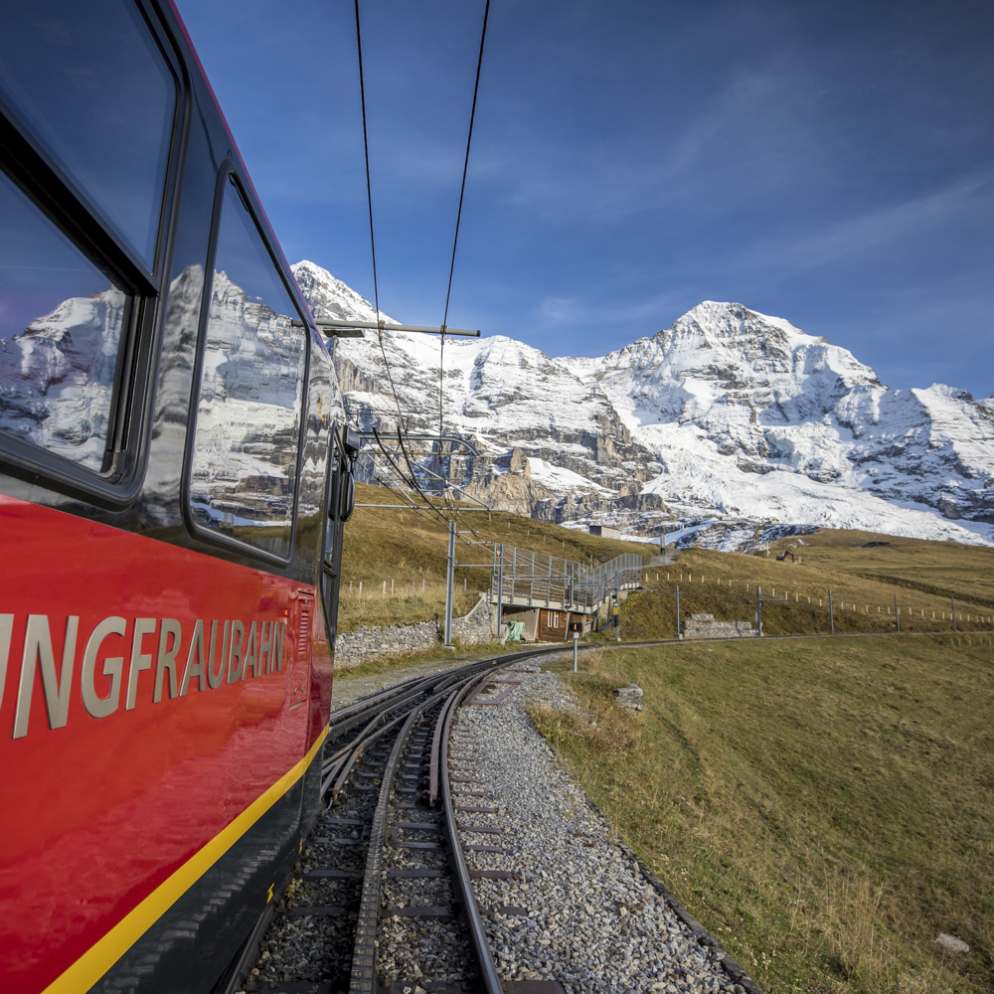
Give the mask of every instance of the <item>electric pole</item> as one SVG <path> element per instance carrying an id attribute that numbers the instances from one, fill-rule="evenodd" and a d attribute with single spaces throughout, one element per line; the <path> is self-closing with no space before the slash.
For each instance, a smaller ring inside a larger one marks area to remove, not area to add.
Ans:
<path id="1" fill-rule="evenodd" d="M 446 647 L 452 648 L 452 629 L 454 586 L 454 579 L 456 564 L 456 527 L 454 519 L 450 519 L 448 531 L 448 549 L 446 583 L 446 597 L 444 627 L 444 643 Z"/>
<path id="2" fill-rule="evenodd" d="M 496 547 L 497 569 L 497 586 L 496 635 L 499 640 L 502 634 L 502 617 L 503 583 L 504 547 L 504 543 L 498 543 Z"/>

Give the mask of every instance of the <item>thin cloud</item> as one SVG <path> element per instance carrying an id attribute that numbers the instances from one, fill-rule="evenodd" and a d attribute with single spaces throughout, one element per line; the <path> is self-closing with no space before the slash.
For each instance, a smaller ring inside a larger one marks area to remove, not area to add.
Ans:
<path id="1" fill-rule="evenodd" d="M 797 272 L 816 268 L 866 253 L 923 233 L 934 227 L 948 225 L 953 217 L 983 207 L 989 209 L 994 199 L 994 171 L 985 171 L 958 178 L 945 186 L 894 205 L 865 212 L 824 227 L 813 234 L 799 237 L 770 239 L 747 248 L 733 268 L 790 271 Z"/>
<path id="2" fill-rule="evenodd" d="M 502 202 L 547 218 L 623 219 L 632 215 L 674 207 L 709 212 L 718 204 L 768 194 L 802 170 L 812 177 L 824 171 L 826 158 L 845 156 L 841 141 L 818 117 L 813 108 L 821 94 L 804 84 L 804 70 L 785 57 L 761 70 L 753 68 L 739 70 L 692 115 L 679 121 L 679 104 L 695 96 L 673 92 L 670 103 L 660 106 L 657 116 L 646 118 L 637 137 L 627 136 L 624 150 L 606 138 L 593 136 L 581 153 L 565 147 L 555 136 L 540 136 L 523 131 L 501 140 L 501 149 L 514 149 L 513 155 L 491 145 L 487 152 L 486 177 L 503 185 Z"/>
<path id="3" fill-rule="evenodd" d="M 605 305 L 603 294 L 594 300 L 585 300 L 578 297 L 558 296 L 545 297 L 536 308 L 539 321 L 553 325 L 574 326 L 578 324 L 591 325 L 606 325 L 620 330 L 627 340 L 633 336 L 630 326 L 633 322 L 645 323 L 651 319 L 659 323 L 651 327 L 656 331 L 677 316 L 677 310 L 687 298 L 684 293 L 669 290 L 626 303 L 622 295 L 613 293 L 609 295 L 617 303 Z"/>

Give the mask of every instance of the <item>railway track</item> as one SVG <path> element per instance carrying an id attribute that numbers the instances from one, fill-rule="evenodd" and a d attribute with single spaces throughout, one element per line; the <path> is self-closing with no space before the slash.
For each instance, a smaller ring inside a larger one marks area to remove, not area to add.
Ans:
<path id="1" fill-rule="evenodd" d="M 307 840 L 296 873 L 260 920 L 223 990 L 228 994 L 403 994 L 420 990 L 436 994 L 555 994 L 563 989 L 552 982 L 501 982 L 471 882 L 475 876 L 501 876 L 500 871 L 471 871 L 466 853 L 500 850 L 486 841 L 466 846 L 461 832 L 480 828 L 465 819 L 492 813 L 484 784 L 471 783 L 459 775 L 449 750 L 457 710 L 490 685 L 498 672 L 533 656 L 564 651 L 558 648 L 510 654 L 399 684 L 337 712 L 322 764 L 322 793 L 327 806 Z"/>
<path id="2" fill-rule="evenodd" d="M 456 717 L 461 706 L 496 704 L 500 697 L 499 673 L 525 660 L 570 650 L 556 646 L 513 653 L 402 682 L 335 712 L 322 763 L 323 813 L 306 841 L 295 875 L 273 899 L 218 994 L 482 994 L 556 994 L 564 989 L 555 981 L 507 981 L 498 975 L 472 880 L 511 880 L 511 871 L 491 867 L 503 856 L 501 818 L 486 785 L 464 775 L 468 744 L 460 740 Z M 675 640 L 586 646 L 582 649 L 633 648 L 672 644 Z M 524 909 L 493 907 L 486 911 L 514 916 Z M 812 636 L 773 636 L 769 641 Z"/>

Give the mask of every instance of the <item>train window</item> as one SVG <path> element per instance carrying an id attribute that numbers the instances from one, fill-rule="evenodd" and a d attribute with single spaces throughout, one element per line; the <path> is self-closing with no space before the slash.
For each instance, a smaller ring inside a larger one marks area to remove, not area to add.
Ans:
<path id="1" fill-rule="evenodd" d="M 340 452 L 340 447 L 337 436 L 337 429 L 333 428 L 331 445 L 329 451 L 329 468 L 326 516 L 323 545 L 323 559 L 325 566 L 335 570 L 337 544 L 339 532 L 339 512 L 343 479 L 344 462 Z"/>
<path id="2" fill-rule="evenodd" d="M 104 467 L 116 390 L 118 359 L 129 309 L 129 297 L 51 222 L 4 172 L 0 171 L 0 430 L 98 472 Z"/>
<path id="3" fill-rule="evenodd" d="M 190 499 L 195 522 L 284 558 L 289 554 L 297 475 L 302 398 L 306 358 L 306 330 L 292 323 L 303 324 L 233 176 L 227 178 L 223 195 L 207 321 L 190 480 Z"/>
<path id="4" fill-rule="evenodd" d="M 343 445 L 337 429 L 332 428 L 329 455 L 328 487 L 326 496 L 328 509 L 324 535 L 323 558 L 326 566 L 336 570 L 336 545 L 340 536 L 340 526 L 349 520 L 353 512 L 355 503 L 355 479 L 353 462 L 346 446 Z"/>
<path id="5" fill-rule="evenodd" d="M 49 158 L 100 211 L 151 271 L 176 99 L 176 81 L 133 0 L 87 0 L 83 17 L 77 0 L 15 0 L 4 5 L 3 29 L 0 33 L 0 96 L 42 147 Z"/>

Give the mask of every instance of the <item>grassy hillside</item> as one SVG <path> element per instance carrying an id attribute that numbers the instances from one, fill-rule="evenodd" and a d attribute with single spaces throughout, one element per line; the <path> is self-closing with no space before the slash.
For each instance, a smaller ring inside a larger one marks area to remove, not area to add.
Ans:
<path id="1" fill-rule="evenodd" d="M 759 588 L 762 592 L 764 630 L 769 634 L 829 632 L 828 600 L 832 593 L 836 632 L 893 631 L 896 627 L 895 607 L 900 608 L 902 629 L 912 631 L 994 627 L 994 550 L 857 532 L 822 531 L 804 538 L 804 546 L 795 540 L 779 543 L 769 556 L 694 550 L 681 554 L 674 565 L 647 572 L 647 589 L 629 598 L 622 612 L 622 632 L 624 639 L 667 638 L 675 636 L 676 586 L 680 587 L 682 616 L 697 612 L 709 612 L 722 620 L 753 620 Z M 778 562 L 775 553 L 790 545 L 801 560 Z"/>
<path id="2" fill-rule="evenodd" d="M 585 657 L 573 682 L 586 713 L 536 712 L 537 723 L 626 839 L 770 994 L 976 994 L 990 990 L 994 969 L 994 725 L 994 639 L 990 636 L 906 636 L 881 638 L 685 644 L 650 650 L 621 650 Z M 613 707 L 611 690 L 633 679 L 646 690 L 646 711 L 634 717 Z M 972 946 L 966 957 L 944 953 L 933 942 L 939 932 L 950 932 Z"/>
<path id="3" fill-rule="evenodd" d="M 895 597 L 905 630 L 945 629 L 960 628 L 994 627 L 994 550 L 856 532 L 824 531 L 777 544 L 769 557 L 697 550 L 681 553 L 676 564 L 647 573 L 647 590 L 630 598 L 623 608 L 622 631 L 624 639 L 667 638 L 675 636 L 675 586 L 681 586 L 681 613 L 708 612 L 723 620 L 753 620 L 758 587 L 762 587 L 764 630 L 770 634 L 828 632 L 828 589 L 832 591 L 837 631 L 889 631 L 895 629 Z M 347 527 L 343 559 L 344 585 L 341 609 L 342 629 L 431 619 L 444 611 L 447 531 L 443 520 L 425 511 L 358 509 Z M 599 563 L 627 551 L 649 557 L 656 549 L 646 544 L 604 539 L 504 512 L 459 514 L 460 535 L 456 558 L 463 563 L 490 563 L 492 552 L 478 540 L 499 541 L 584 562 Z M 457 614 L 469 609 L 489 583 L 489 568 L 463 569 L 457 571 Z M 359 486 L 359 502 L 397 504 L 396 496 L 382 487 Z M 775 554 L 790 545 L 800 557 L 800 562 L 777 562 Z"/>
<path id="4" fill-rule="evenodd" d="M 944 598 L 954 597 L 962 602 L 990 608 L 994 603 L 994 549 L 895 537 L 864 532 L 823 530 L 803 538 L 804 545 L 797 544 L 797 538 L 777 543 L 776 552 L 791 545 L 805 564 L 935 594 Z"/>
<path id="5" fill-rule="evenodd" d="M 425 620 L 444 613 L 447 540 L 447 524 L 434 514 L 409 510 L 377 510 L 359 507 L 347 526 L 343 555 L 343 589 L 340 618 L 343 631 L 367 624 L 375 625 Z M 645 544 L 604 539 L 504 512 L 479 512 L 459 513 L 460 535 L 457 548 L 457 561 L 469 563 L 490 563 L 492 552 L 476 543 L 481 539 L 502 542 L 583 562 L 599 563 L 630 551 L 649 557 L 655 549 Z M 489 588 L 490 569 L 458 569 L 456 611 L 461 613 L 473 606 L 480 592 Z M 363 503 L 397 504 L 397 497 L 383 487 L 360 485 L 356 501 Z"/>

